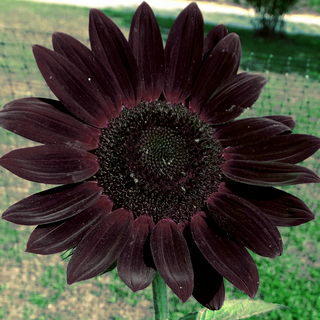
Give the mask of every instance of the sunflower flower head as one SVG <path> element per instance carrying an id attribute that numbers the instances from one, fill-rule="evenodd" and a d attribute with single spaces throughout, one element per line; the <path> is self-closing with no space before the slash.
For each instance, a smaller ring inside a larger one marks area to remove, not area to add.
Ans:
<path id="1" fill-rule="evenodd" d="M 283 248 L 278 226 L 295 226 L 313 219 L 314 215 L 300 199 L 274 187 L 307 183 L 319 183 L 320 179 L 314 172 L 296 164 L 315 153 L 320 147 L 320 139 L 314 136 L 292 133 L 295 124 L 292 118 L 280 115 L 234 120 L 257 100 L 266 82 L 265 76 L 238 72 L 241 56 L 240 38 L 221 25 L 214 28 L 204 37 L 203 17 L 197 5 L 193 2 L 181 12 L 173 24 L 164 48 L 158 24 L 150 6 L 143 1 L 133 16 L 128 41 L 110 18 L 100 11 L 91 9 L 89 23 L 90 49 L 67 34 L 53 33 L 53 50 L 37 45 L 32 48 L 41 73 L 57 99 L 25 98 L 8 102 L 0 113 L 0 126 L 38 143 L 38 146 L 14 150 L 0 158 L 0 165 L 20 177 L 34 182 L 61 185 L 28 197 L 9 207 L 3 214 L 4 219 L 23 225 L 38 225 L 31 234 L 27 244 L 27 253 L 52 254 L 74 249 L 67 270 L 68 284 L 98 276 L 116 263 L 120 278 L 134 292 L 149 287 L 157 270 L 168 286 L 184 302 L 192 295 L 203 305 L 212 310 L 221 309 L 225 294 L 223 277 L 252 298 L 256 295 L 259 284 L 258 270 L 247 249 L 267 258 L 281 255 Z"/>

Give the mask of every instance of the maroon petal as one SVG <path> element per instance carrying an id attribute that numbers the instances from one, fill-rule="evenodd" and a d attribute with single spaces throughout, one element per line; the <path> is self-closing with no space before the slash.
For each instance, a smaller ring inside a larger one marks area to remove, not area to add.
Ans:
<path id="1" fill-rule="evenodd" d="M 210 197 L 207 201 L 208 210 L 214 220 L 226 234 L 259 255 L 266 257 L 274 258 L 282 254 L 283 247 L 280 233 L 274 224 L 256 207 L 241 197 L 230 194 L 217 192 L 210 195 Z"/>
<path id="2" fill-rule="evenodd" d="M 64 106 L 58 101 L 40 98 L 24 98 L 8 102 L 0 112 L 0 126 L 23 137 L 40 143 L 49 144 L 64 144 L 88 150 L 95 149 L 98 145 L 100 130 L 87 125 L 73 117 L 63 112 Z"/>
<path id="3" fill-rule="evenodd" d="M 49 49 L 38 45 L 33 45 L 33 52 L 39 69 L 43 77 L 52 91 L 67 109 L 77 117 L 87 123 L 100 128 L 104 127 L 108 119 L 104 111 L 106 107 L 105 101 L 103 97 L 97 89 L 91 82 L 91 79 L 87 76 L 75 65 L 63 56 Z"/>
<path id="4" fill-rule="evenodd" d="M 144 289 L 150 285 L 155 275 L 155 269 L 151 267 L 150 258 L 151 258 L 150 237 L 151 232 L 154 227 L 154 224 L 152 220 L 149 216 L 141 216 L 133 222 L 133 230 L 127 244 L 121 253 L 117 261 L 117 268 L 119 276 L 124 283 L 134 292 Z"/>
<path id="5" fill-rule="evenodd" d="M 250 74 L 243 72 L 245 73 L 238 74 L 232 77 L 212 95 L 203 107 L 200 115 L 201 119 L 210 124 L 217 125 L 231 121 L 238 117 L 246 108 L 250 108 L 259 97 L 262 90 L 267 81 L 265 77 L 261 75 Z"/>
<path id="6" fill-rule="evenodd" d="M 98 200 L 102 193 L 103 189 L 99 187 L 96 182 L 86 182 L 78 185 L 68 185 L 55 188 L 38 193 L 21 200 L 5 210 L 2 216 L 3 219 L 22 225 L 31 225 L 46 224 L 67 219 L 75 215 L 93 205 Z"/>
<path id="7" fill-rule="evenodd" d="M 220 41 L 211 52 L 203 64 L 194 84 L 190 98 L 189 109 L 200 114 L 202 108 L 208 101 L 214 93 L 229 77 L 234 76 L 237 72 L 239 67 L 241 56 L 241 47 L 239 37 L 234 33 L 229 34 Z"/>
<path id="8" fill-rule="evenodd" d="M 224 146 L 245 146 L 257 143 L 266 140 L 271 137 L 283 133 L 290 133 L 291 129 L 285 125 L 279 122 L 270 119 L 259 117 L 254 118 L 250 118 L 238 120 L 232 122 L 221 126 L 216 129 L 214 135 L 217 140 Z"/>
<path id="9" fill-rule="evenodd" d="M 284 191 L 271 187 L 266 187 L 254 186 L 233 182 L 226 183 L 222 183 L 219 187 L 219 192 L 231 193 L 240 196 L 250 202 L 262 212 L 277 226 L 295 226 L 312 221 L 315 217 L 313 213 L 303 201 L 296 197 Z"/>
<path id="10" fill-rule="evenodd" d="M 206 36 L 204 40 L 204 46 L 203 53 L 204 57 L 203 60 L 205 60 L 210 53 L 218 43 L 221 40 L 228 34 L 228 31 L 225 25 L 221 24 L 220 24 L 210 30 L 210 31 Z"/>
<path id="11" fill-rule="evenodd" d="M 202 15 L 196 3 L 193 2 L 186 7 L 179 15 L 175 21 L 168 36 L 167 42 L 165 48 L 165 74 L 164 91 L 167 101 L 172 104 L 181 103 L 190 95 L 193 83 L 199 68 L 202 62 L 203 47 L 204 24 Z"/>
<path id="12" fill-rule="evenodd" d="M 72 248 L 76 246 L 87 231 L 91 228 L 102 213 L 109 213 L 112 208 L 112 203 L 108 200 L 106 196 L 101 196 L 97 202 L 80 213 L 67 220 L 54 223 L 55 224 L 40 225 L 30 235 L 27 245 L 26 252 L 45 255 L 58 253 Z"/>
<path id="13" fill-rule="evenodd" d="M 40 146 L 32 147 L 14 150 L 0 158 L 0 165 L 20 177 L 27 180 L 41 183 L 56 184 L 69 184 L 79 182 L 91 177 L 100 169 L 97 161 L 96 156 L 83 150 L 62 145 L 42 145 Z"/>
<path id="14" fill-rule="evenodd" d="M 224 159 L 263 161 L 274 161 L 294 164 L 304 160 L 315 153 L 320 147 L 320 138 L 314 136 L 301 134 L 289 134 L 287 135 L 281 135 L 272 137 L 269 139 L 253 145 L 242 147 L 229 147 L 224 150 Z"/>
<path id="15" fill-rule="evenodd" d="M 320 179 L 318 175 L 311 170 L 301 166 L 277 162 L 267 161 L 234 160 L 230 160 L 222 165 L 224 174 L 230 179 L 249 184 L 265 186 L 279 186 L 292 185 L 306 183 L 319 183 Z"/>
<path id="16" fill-rule="evenodd" d="M 67 280 L 68 284 L 88 279 L 96 276 L 100 274 L 105 270 L 116 260 L 126 244 L 132 231 L 133 221 L 133 213 L 121 208 L 109 213 L 103 213 L 101 217 L 95 225 L 91 229 L 87 231 L 85 235 L 77 246 L 68 265 L 67 272 Z"/>
<path id="17" fill-rule="evenodd" d="M 194 265 L 197 265 L 197 271 L 195 271 L 194 289 L 192 294 L 195 299 L 205 307 L 211 310 L 218 310 L 222 308 L 225 298 L 225 288 L 223 278 L 210 264 L 204 257 L 199 250 L 200 249 L 190 249 L 192 260 L 196 260 Z M 194 250 L 197 250 L 195 254 Z"/>
<path id="18" fill-rule="evenodd" d="M 206 217 L 204 213 L 198 213 L 191 218 L 191 231 L 195 242 L 202 253 L 211 265 L 225 278 L 232 284 L 252 298 L 254 298 L 258 290 L 259 284 L 259 276 L 257 268 L 253 259 L 245 248 L 241 245 L 234 242 L 219 232 L 216 226 L 212 225 L 212 222 Z"/>
<path id="19" fill-rule="evenodd" d="M 99 60 L 94 53 L 84 45 L 74 38 L 66 34 L 57 32 L 53 34 L 52 40 L 54 51 L 57 52 L 65 57 L 80 69 L 87 78 L 90 78 L 92 83 L 103 97 L 105 101 L 103 108 L 108 120 L 110 120 L 118 115 L 121 110 L 121 99 L 120 90 L 113 76 Z"/>
<path id="20" fill-rule="evenodd" d="M 205 258 L 200 251 L 194 241 L 191 234 L 190 225 L 189 221 L 184 223 L 179 223 L 179 228 L 183 234 L 187 242 L 191 257 L 192 264 L 194 272 L 194 288 L 192 294 L 197 301 L 207 308 L 211 310 L 219 310 L 222 306 L 225 299 L 225 289 L 224 285 L 223 278 L 211 265 Z"/>
<path id="21" fill-rule="evenodd" d="M 170 220 L 164 219 L 158 222 L 151 235 L 151 248 L 155 264 L 161 276 L 166 283 L 179 298 L 183 302 L 187 301 L 193 290 L 193 281 L 194 279 L 192 265 L 188 248 L 185 239 L 175 223 Z"/>
<path id="22" fill-rule="evenodd" d="M 136 61 L 129 44 L 120 30 L 113 22 L 113 21 L 102 12 L 93 8 L 90 12 L 89 23 L 89 29 L 90 41 L 92 50 L 104 64 L 107 69 L 112 73 L 121 90 L 122 100 L 123 104 L 128 107 L 135 107 L 141 100 L 141 81 Z"/>
<path id="23" fill-rule="evenodd" d="M 140 70 L 142 83 L 142 100 L 148 102 L 153 101 L 158 99 L 163 89 L 164 73 L 164 52 L 161 34 L 157 21 L 151 8 L 145 1 L 138 7 L 132 19 L 129 36 L 129 44 L 130 44 Z"/>
<path id="24" fill-rule="evenodd" d="M 270 119 L 274 121 L 279 122 L 287 126 L 288 127 L 292 130 L 294 129 L 295 125 L 296 124 L 294 119 L 293 118 L 289 116 L 277 115 L 272 115 L 268 116 L 264 116 L 261 118 Z"/>

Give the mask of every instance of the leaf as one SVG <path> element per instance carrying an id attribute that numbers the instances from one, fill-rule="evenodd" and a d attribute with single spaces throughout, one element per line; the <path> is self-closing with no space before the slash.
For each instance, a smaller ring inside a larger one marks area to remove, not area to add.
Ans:
<path id="1" fill-rule="evenodd" d="M 110 272 L 116 268 L 117 266 L 117 260 L 115 260 L 109 267 L 100 274 L 97 276 L 100 276 L 106 273 Z"/>
<path id="2" fill-rule="evenodd" d="M 254 300 L 241 299 L 239 300 L 229 300 L 225 302 L 223 308 L 217 311 L 212 311 L 208 309 L 204 309 L 200 310 L 195 320 L 232 320 L 245 319 L 256 315 L 274 310 L 284 308 L 288 308 L 278 304 L 268 303 L 261 300 Z"/>
<path id="3" fill-rule="evenodd" d="M 197 318 L 196 319 L 198 312 L 194 312 L 187 314 L 187 315 L 179 319 L 180 320 L 196 320 Z"/>

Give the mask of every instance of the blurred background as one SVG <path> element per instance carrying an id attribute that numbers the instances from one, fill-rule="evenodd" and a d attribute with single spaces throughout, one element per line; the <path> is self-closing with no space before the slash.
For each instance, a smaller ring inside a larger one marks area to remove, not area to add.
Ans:
<path id="1" fill-rule="evenodd" d="M 230 32 L 239 33 L 242 45 L 241 71 L 259 72 L 266 75 L 268 82 L 256 104 L 241 117 L 275 114 L 290 115 L 298 122 L 294 132 L 320 136 L 320 0 L 283 1 L 220 0 L 216 1 L 196 1 L 203 13 L 206 25 L 206 33 L 217 24 L 226 24 Z M 16 225 L 0 220 L 0 319 L 35 319 L 40 320 L 57 319 L 153 319 L 151 287 L 134 294 L 120 281 L 115 270 L 97 278 L 68 286 L 66 282 L 66 260 L 62 260 L 59 254 L 51 256 L 38 256 L 24 252 L 28 237 L 33 228 Z M 88 29 L 88 19 L 89 7 L 100 8 L 113 19 L 127 37 L 132 16 L 140 1 L 56 0 L 39 2 L 35 1 L 0 0 L 0 109 L 10 100 L 30 96 L 54 98 L 38 71 L 31 49 L 32 44 L 40 44 L 51 48 L 51 34 L 55 31 L 66 32 L 89 46 Z M 251 318 L 256 319 L 315 320 L 320 319 L 320 185 L 299 185 L 284 189 L 301 198 L 315 213 L 316 219 L 308 224 L 293 228 L 280 228 L 284 244 L 284 255 L 276 259 L 261 258 L 253 254 L 259 270 L 261 279 L 257 299 L 285 305 L 290 308 Z M 53 186 L 35 184 L 21 179 L 0 168 L 0 213 L 19 199 Z M 147 1 L 154 10 L 165 42 L 176 15 L 190 2 L 186 1 L 152 1 Z M 169 290 L 170 306 L 170 320 L 176 320 L 188 313 L 202 308 L 192 297 L 184 305 Z M 19 147 L 32 146 L 32 142 L 0 129 L 0 156 Z M 320 151 L 302 164 L 320 174 Z M 225 281 L 227 299 L 248 298 Z"/>

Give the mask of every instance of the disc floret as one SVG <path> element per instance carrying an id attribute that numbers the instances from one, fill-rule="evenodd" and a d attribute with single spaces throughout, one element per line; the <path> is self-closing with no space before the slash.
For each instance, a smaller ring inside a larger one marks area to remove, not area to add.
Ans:
<path id="1" fill-rule="evenodd" d="M 95 177 L 103 187 L 105 192 L 114 203 L 114 208 L 124 208 L 132 211 L 136 217 L 146 214 L 152 217 L 155 223 L 164 217 L 168 217 L 176 222 L 191 218 L 194 213 L 204 209 L 207 199 L 212 192 L 216 191 L 222 177 L 222 149 L 220 145 L 213 137 L 213 128 L 200 119 L 198 115 L 190 112 L 182 105 L 171 105 L 162 101 L 158 101 L 150 103 L 141 102 L 137 107 L 130 109 L 124 108 L 118 117 L 114 118 L 102 131 L 99 146 L 96 152 L 101 168 Z"/>

